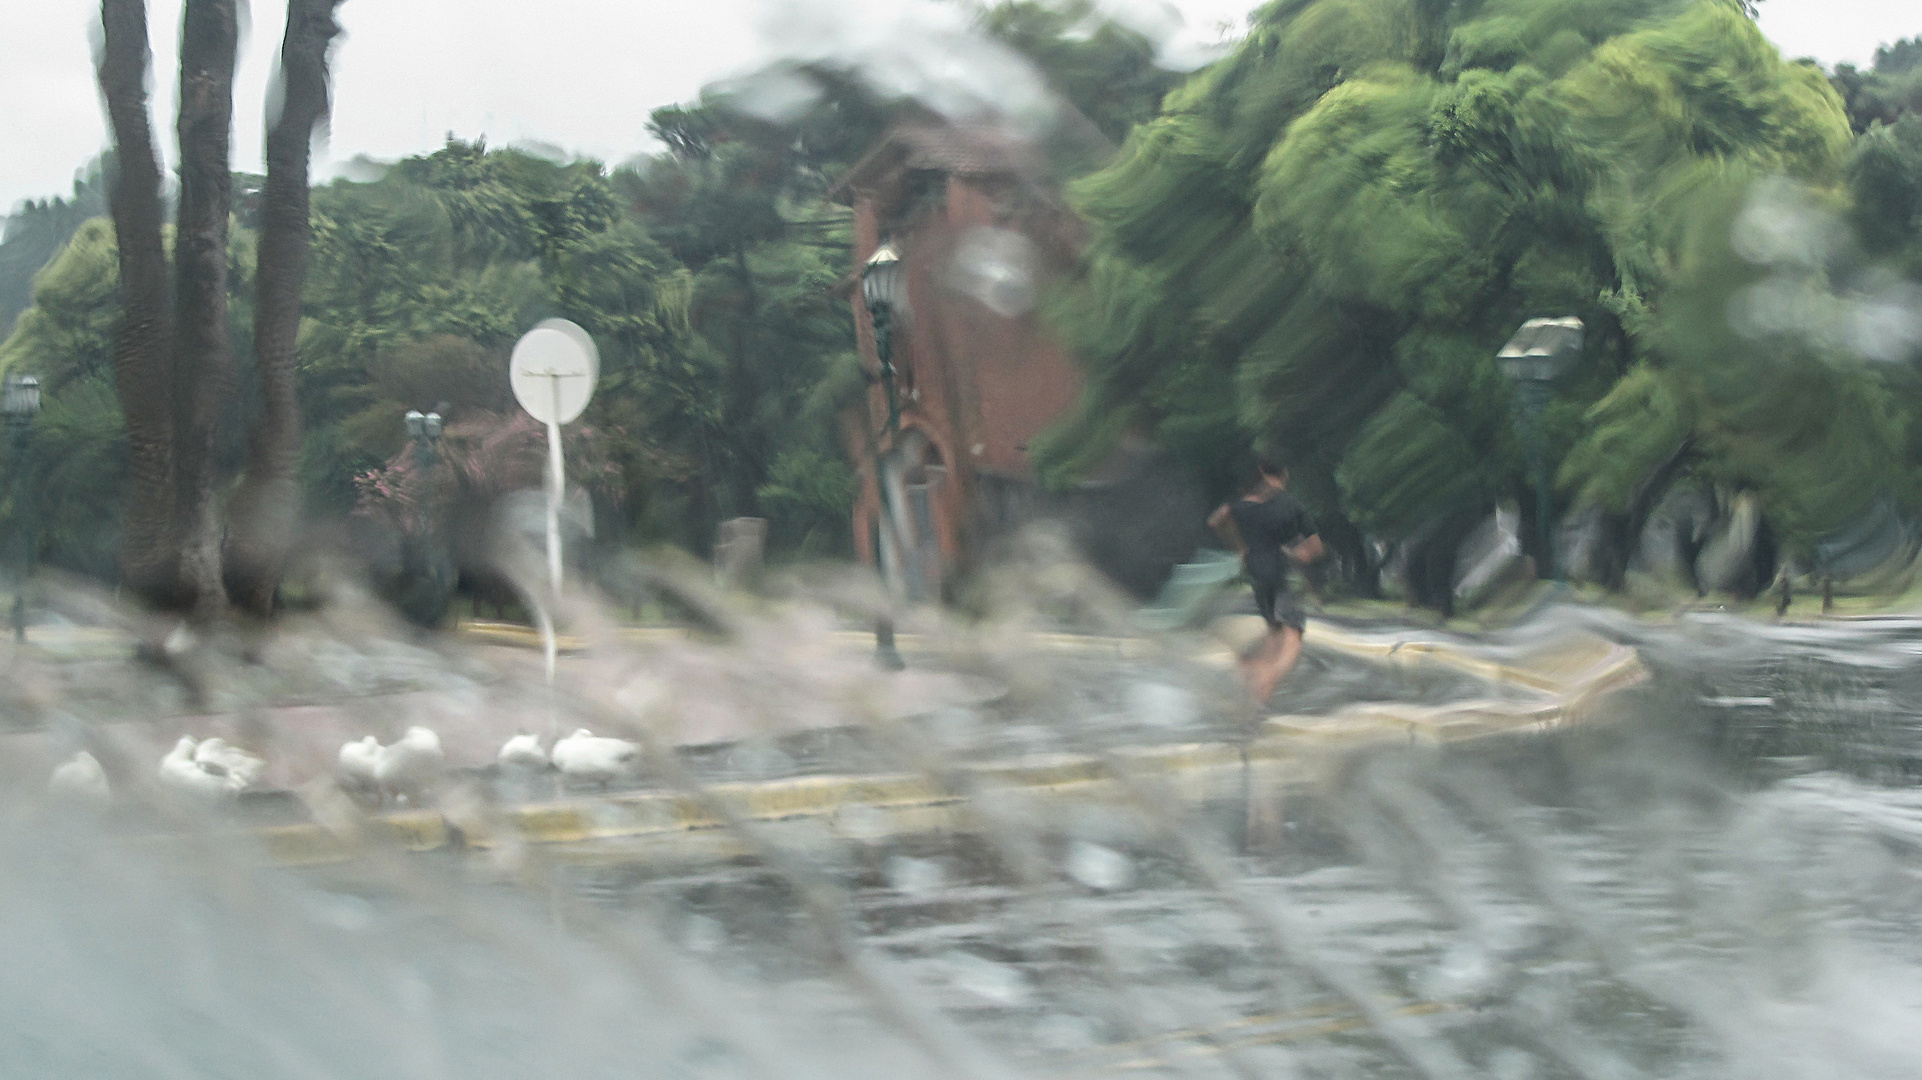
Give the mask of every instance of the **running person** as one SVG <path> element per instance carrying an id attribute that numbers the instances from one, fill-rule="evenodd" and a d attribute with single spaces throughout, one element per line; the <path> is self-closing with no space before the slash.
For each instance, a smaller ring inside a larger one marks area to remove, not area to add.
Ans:
<path id="1" fill-rule="evenodd" d="M 1324 549 L 1306 506 L 1286 491 L 1288 470 L 1265 458 L 1258 463 L 1259 480 L 1248 495 L 1218 508 L 1208 519 L 1210 526 L 1241 553 L 1245 570 L 1252 581 L 1257 607 L 1269 627 L 1259 647 L 1241 661 L 1242 674 L 1255 701 L 1264 704 L 1298 660 L 1306 616 L 1299 596 L 1288 588 L 1287 567 L 1290 561 L 1304 565 L 1321 559 Z"/>

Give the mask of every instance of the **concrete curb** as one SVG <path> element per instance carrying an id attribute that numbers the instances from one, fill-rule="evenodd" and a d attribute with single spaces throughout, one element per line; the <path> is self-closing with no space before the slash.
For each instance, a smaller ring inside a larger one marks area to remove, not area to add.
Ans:
<path id="1" fill-rule="evenodd" d="M 540 634 L 532 628 L 516 623 L 471 620 L 458 623 L 453 632 L 456 636 L 474 643 L 534 649 L 540 649 L 544 646 Z M 695 636 L 693 631 L 682 627 L 620 627 L 620 635 L 623 640 L 641 643 L 660 643 L 688 640 Z M 588 640 L 574 635 L 561 634 L 556 637 L 557 651 L 563 654 L 581 653 L 588 648 Z"/>
<path id="2" fill-rule="evenodd" d="M 1324 620 L 1310 618 L 1304 640 L 1310 647 L 1330 649 L 1365 659 L 1437 663 L 1489 681 L 1559 693 L 1568 675 L 1540 665 L 1520 666 L 1503 664 L 1473 657 L 1445 643 L 1419 640 L 1387 642 L 1361 635 Z M 1027 638 L 1038 649 L 1049 652 L 1096 657 L 1130 658 L 1147 654 L 1152 646 L 1145 639 L 1066 633 L 1032 633 Z M 1244 615 L 1220 618 L 1208 629 L 1212 643 L 1196 651 L 1196 659 L 1219 666 L 1231 665 L 1236 651 L 1259 636 L 1264 625 L 1257 615 Z M 457 626 L 455 634 L 478 643 L 538 649 L 544 645 L 538 632 L 520 624 L 471 620 Z M 619 632 L 621 640 L 639 643 L 665 643 L 693 639 L 694 632 L 680 627 L 622 627 Z M 830 634 L 837 643 L 856 648 L 873 644 L 871 632 L 841 629 Z M 926 652 L 935 644 L 923 635 L 903 632 L 896 635 L 897 646 L 906 652 Z M 562 634 L 556 638 L 558 652 L 579 653 L 589 648 L 586 639 Z"/>
<path id="3" fill-rule="evenodd" d="M 1242 792 L 1255 778 L 1268 787 L 1309 781 L 1325 755 L 1391 744 L 1444 744 L 1494 736 L 1541 733 L 1581 720 L 1604 695 L 1646 677 L 1635 651 L 1597 638 L 1572 639 L 1517 663 L 1497 664 L 1433 642 L 1392 646 L 1318 625 L 1310 628 L 1323 647 L 1399 663 L 1440 663 L 1522 691 L 1515 699 L 1479 699 L 1434 707 L 1367 703 L 1322 716 L 1270 716 L 1252 741 L 1136 746 L 1096 755 L 1050 755 L 962 766 L 957 789 L 1026 800 L 1031 809 L 1045 802 L 1119 803 L 1128 797 L 1128 784 L 1150 777 L 1181 799 Z M 378 815 L 332 829 L 316 823 L 253 829 L 269 860 L 287 866 L 347 861 L 377 847 L 415 852 L 541 845 L 561 857 L 577 859 L 703 861 L 751 853 L 699 800 L 676 792 L 640 792 L 599 798 L 556 801 L 461 814 L 418 811 Z M 928 775 L 815 776 L 713 785 L 703 792 L 746 820 L 780 829 L 798 844 L 967 828 L 975 812 L 968 799 Z"/>
<path id="4" fill-rule="evenodd" d="M 1143 639 L 1063 633 L 1033 633 L 1027 639 L 1038 648 L 1050 652 L 1106 657 L 1132 657 L 1147 653 L 1149 646 Z M 472 620 L 460 623 L 453 632 L 459 637 L 475 643 L 533 649 L 544 647 L 539 632 L 522 624 Z M 617 631 L 621 640 L 636 643 L 664 643 L 691 640 L 697 633 L 682 627 L 622 627 Z M 897 632 L 896 647 L 908 653 L 925 653 L 937 647 L 937 641 L 919 633 Z M 862 630 L 836 630 L 828 635 L 838 644 L 852 648 L 873 647 L 873 632 Z M 589 646 L 587 639 L 563 633 L 556 638 L 557 651 L 563 654 L 583 653 Z"/>

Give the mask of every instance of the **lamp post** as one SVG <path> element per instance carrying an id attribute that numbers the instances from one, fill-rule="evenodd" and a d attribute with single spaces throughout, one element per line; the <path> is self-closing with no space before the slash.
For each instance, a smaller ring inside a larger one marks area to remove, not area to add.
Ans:
<path id="1" fill-rule="evenodd" d="M 431 472 L 438 463 L 438 445 L 443 429 L 443 419 L 437 410 L 424 413 L 410 409 L 404 416 L 405 429 L 411 441 L 420 475 L 417 511 L 418 538 L 429 590 L 430 602 L 437 611 L 443 595 L 442 560 L 431 542 L 431 518 L 429 506 Z"/>
<path id="2" fill-rule="evenodd" d="M 418 465 L 424 471 L 432 468 L 438 461 L 438 442 L 442 434 L 443 424 L 442 418 L 438 412 L 423 413 L 411 409 L 404 417 L 407 434 L 413 440 Z"/>
<path id="3" fill-rule="evenodd" d="M 27 487 L 26 451 L 35 419 L 40 409 L 40 382 L 34 375 L 8 375 L 0 402 L 12 440 L 13 513 L 16 551 L 14 593 L 11 616 L 16 642 L 25 642 L 27 605 L 25 595 L 33 561 L 37 538 L 33 501 Z"/>
<path id="4" fill-rule="evenodd" d="M 1579 318 L 1570 316 L 1558 318 L 1538 318 L 1527 320 L 1497 355 L 1497 365 L 1515 387 L 1518 408 L 1517 425 L 1523 430 L 1529 467 L 1535 484 L 1541 578 L 1557 580 L 1554 564 L 1550 481 L 1548 473 L 1546 435 L 1541 418 L 1554 393 L 1553 383 L 1580 354 L 1585 326 Z"/>
<path id="5" fill-rule="evenodd" d="M 887 412 L 886 444 L 893 447 L 899 434 L 900 415 L 896 384 L 896 371 L 892 361 L 892 332 L 897 309 L 905 309 L 906 275 L 900 256 L 890 242 L 883 242 L 864 264 L 861 281 L 863 301 L 869 313 L 874 333 L 880 380 L 883 386 Z M 875 444 L 873 466 L 877 487 L 879 520 L 874 542 L 875 563 L 892 595 L 887 548 L 881 540 L 884 531 L 893 529 L 893 513 L 880 443 Z M 875 630 L 877 663 L 890 670 L 901 670 L 905 665 L 896 646 L 892 615 L 886 612 L 877 618 Z M 898 562 L 902 555 L 899 543 L 892 544 L 894 559 Z"/>

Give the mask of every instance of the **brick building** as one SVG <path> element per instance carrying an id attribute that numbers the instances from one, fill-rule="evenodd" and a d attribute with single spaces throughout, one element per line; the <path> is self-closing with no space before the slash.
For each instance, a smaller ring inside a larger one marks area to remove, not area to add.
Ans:
<path id="1" fill-rule="evenodd" d="M 837 184 L 831 195 L 854 210 L 854 266 L 848 284 L 863 364 L 871 374 L 880 370 L 873 325 L 859 285 L 862 268 L 884 243 L 899 256 L 905 282 L 890 331 L 899 433 L 890 435 L 887 393 L 878 378 L 871 382 L 865 405 L 846 416 L 846 443 L 863 481 L 852 512 L 857 551 L 868 562 L 878 547 L 889 574 L 915 600 L 933 599 L 996 538 L 1037 517 L 1060 518 L 1069 524 L 1094 562 L 1136 592 L 1152 592 L 1171 566 L 1193 551 L 1199 528 L 1197 496 L 1150 453 L 1132 448 L 1099 471 L 1110 479 L 1067 494 L 1040 491 L 1028 453 L 1028 442 L 1074 405 L 1081 386 L 1075 358 L 1050 334 L 1035 306 L 1040 285 L 1073 267 L 1081 240 L 1081 224 L 1045 179 L 1034 146 L 1000 128 L 917 123 L 895 128 Z M 881 529 L 878 481 L 886 483 L 895 528 Z M 1139 518 L 1144 509 L 1173 528 Z"/>

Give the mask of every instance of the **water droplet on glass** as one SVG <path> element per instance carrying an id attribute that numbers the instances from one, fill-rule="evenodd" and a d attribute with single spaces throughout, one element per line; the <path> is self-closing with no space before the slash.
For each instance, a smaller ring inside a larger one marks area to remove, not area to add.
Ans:
<path id="1" fill-rule="evenodd" d="M 689 915 L 683 924 L 682 939 L 684 947 L 693 952 L 704 953 L 716 951 L 726 942 L 726 932 L 720 921 L 708 915 Z"/>
<path id="2" fill-rule="evenodd" d="M 778 124 L 792 122 L 821 100 L 823 91 L 817 82 L 803 73 L 784 66 L 777 66 L 746 77 L 723 82 L 715 88 L 717 95 L 725 100 L 729 106 L 768 122 Z"/>
<path id="3" fill-rule="evenodd" d="M 956 747 L 968 745 L 974 741 L 979 725 L 979 717 L 971 710 L 958 707 L 945 707 L 929 715 L 927 722 L 928 731 L 936 741 L 945 746 Z"/>
<path id="4" fill-rule="evenodd" d="M 887 815 L 874 807 L 858 804 L 842 806 L 834 815 L 835 828 L 843 836 L 857 840 L 873 840 L 885 836 L 888 831 Z"/>
<path id="5" fill-rule="evenodd" d="M 1432 999 L 1449 1000 L 1475 997 L 1492 987 L 1497 977 L 1496 963 L 1480 945 L 1465 943 L 1452 946 L 1422 980 L 1424 995 Z"/>
<path id="6" fill-rule="evenodd" d="M 952 974 L 953 984 L 960 989 L 996 1004 L 1014 1007 L 1024 1005 L 1031 997 L 1031 989 L 1025 976 L 1018 969 L 964 952 L 946 954 L 942 961 Z"/>
<path id="7" fill-rule="evenodd" d="M 1067 872 L 1074 880 L 1088 888 L 1100 891 L 1113 891 L 1126 888 L 1133 884 L 1136 875 L 1131 860 L 1125 855 L 1104 846 L 1077 840 L 1070 846 L 1066 863 Z"/>
<path id="8" fill-rule="evenodd" d="M 1184 727 L 1192 724 L 1200 717 L 1200 709 L 1194 694 L 1183 688 L 1160 682 L 1144 681 L 1132 683 L 1127 689 L 1126 710 L 1129 719 L 1137 724 L 1167 727 Z"/>
<path id="9" fill-rule="evenodd" d="M 777 747 L 763 741 L 751 741 L 738 746 L 729 756 L 730 762 L 735 769 L 752 776 L 766 777 L 784 774 L 792 771 L 795 763 L 792 757 Z"/>
<path id="10" fill-rule="evenodd" d="M 307 895 L 308 909 L 317 921 L 349 931 L 358 931 L 367 927 L 372 921 L 374 912 L 373 905 L 364 898 L 352 895 L 321 891 Z"/>
<path id="11" fill-rule="evenodd" d="M 1086 1049 L 1096 1044 L 1097 1040 L 1089 1023 L 1084 1018 L 1063 1014 L 1050 1014 L 1036 1021 L 1033 1028 L 1033 1036 L 1039 1045 L 1057 1052 L 1068 1052 Z"/>
<path id="12" fill-rule="evenodd" d="M 894 856 L 885 863 L 884 872 L 888 882 L 891 887 L 909 896 L 920 897 L 934 893 L 945 885 L 946 874 L 939 860 L 914 858 L 905 856 Z"/>
<path id="13" fill-rule="evenodd" d="M 1525 1051 L 1514 1047 L 1504 1047 L 1491 1054 L 1488 1064 L 1488 1074 L 1492 1080 L 1532 1080 L 1539 1075 L 1534 1057 Z"/>
<path id="14" fill-rule="evenodd" d="M 1025 313 L 1034 305 L 1035 297 L 1033 242 L 1018 232 L 982 225 L 970 230 L 962 239 L 955 252 L 952 268 L 956 286 L 1001 316 L 1012 317 Z"/>

